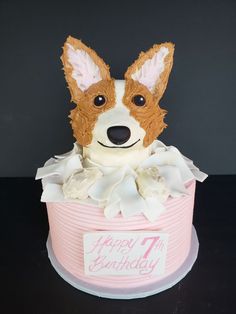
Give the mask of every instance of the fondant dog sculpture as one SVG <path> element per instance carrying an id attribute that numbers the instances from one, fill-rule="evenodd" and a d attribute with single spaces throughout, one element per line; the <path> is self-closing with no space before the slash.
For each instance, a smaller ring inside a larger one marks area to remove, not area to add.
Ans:
<path id="1" fill-rule="evenodd" d="M 93 161 L 106 166 L 119 166 L 127 163 L 134 168 L 143 160 L 149 156 L 151 145 L 167 125 L 163 122 L 166 111 L 160 108 L 159 102 L 166 88 L 173 61 L 174 46 L 171 42 L 155 45 L 149 50 L 140 54 L 138 58 L 127 70 L 124 76 L 125 80 L 116 80 L 110 77 L 109 68 L 99 56 L 94 51 L 79 40 L 69 36 L 64 45 L 62 59 L 66 79 L 71 95 L 71 99 L 76 105 L 70 115 L 73 132 L 77 142 L 83 147 L 83 155 Z"/>

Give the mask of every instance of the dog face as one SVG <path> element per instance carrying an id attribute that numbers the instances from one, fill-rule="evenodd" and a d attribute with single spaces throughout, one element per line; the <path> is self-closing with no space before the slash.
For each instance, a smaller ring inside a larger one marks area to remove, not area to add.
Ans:
<path id="1" fill-rule="evenodd" d="M 77 142 L 85 148 L 95 152 L 99 150 L 109 154 L 113 151 L 113 154 L 129 152 L 134 150 L 139 151 L 148 147 L 160 134 L 167 125 L 163 122 L 166 111 L 159 107 L 159 101 L 164 93 L 172 66 L 173 60 L 174 45 L 170 43 L 166 43 L 159 45 L 154 45 L 150 50 L 145 53 L 141 53 L 139 57 L 128 69 L 125 74 L 125 80 L 115 80 L 111 78 L 109 68 L 99 56 L 91 49 L 75 38 L 68 37 L 63 49 L 63 54 L 61 58 L 64 66 L 65 77 L 68 83 L 72 98 L 76 105 L 75 109 L 72 110 L 70 115 L 72 128 Z"/>

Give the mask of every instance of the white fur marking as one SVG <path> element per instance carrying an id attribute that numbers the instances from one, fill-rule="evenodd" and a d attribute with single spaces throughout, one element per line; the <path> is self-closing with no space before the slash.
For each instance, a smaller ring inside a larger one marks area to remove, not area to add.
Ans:
<path id="1" fill-rule="evenodd" d="M 115 107 L 119 107 L 121 106 L 125 108 L 126 110 L 127 108 L 123 103 L 123 98 L 125 91 L 125 81 L 123 80 L 115 80 L 115 88 L 116 102 Z"/>
<path id="2" fill-rule="evenodd" d="M 102 80 L 99 68 L 94 62 L 87 52 L 83 50 L 79 49 L 76 50 L 72 45 L 68 44 L 67 43 L 68 49 L 67 51 L 68 55 L 68 60 L 71 65 L 73 69 L 72 73 L 72 77 L 75 79 L 78 86 L 82 91 L 84 91 L 89 88 L 92 84 L 96 83 L 101 80 Z"/>
<path id="3" fill-rule="evenodd" d="M 164 70 L 165 65 L 164 60 L 166 56 L 167 56 L 169 52 L 168 48 L 164 47 L 161 47 L 159 51 L 155 53 L 153 57 L 144 62 L 140 69 L 131 75 L 132 79 L 139 82 L 144 85 L 152 92 L 154 91 L 155 86 L 159 80 L 161 74 Z"/>
<path id="4" fill-rule="evenodd" d="M 136 119 L 130 115 L 130 110 L 123 103 L 123 98 L 125 91 L 125 80 L 115 80 L 115 84 L 116 102 L 115 106 L 109 110 L 104 112 L 99 115 L 93 131 L 93 140 L 90 146 L 95 142 L 99 141 L 108 146 L 115 145 L 108 140 L 107 131 L 108 128 L 114 126 L 126 126 L 130 129 L 131 133 L 130 139 L 122 146 L 126 146 L 132 144 L 140 139 L 141 146 L 144 137 L 146 133 L 144 129 L 140 127 L 140 123 Z"/>
<path id="5" fill-rule="evenodd" d="M 92 141 L 88 146 L 83 148 L 84 156 L 100 164 L 105 164 L 110 167 L 125 165 L 129 164 L 134 168 L 149 156 L 150 152 L 150 146 L 146 148 L 143 145 L 143 140 L 146 134 L 145 130 L 141 127 L 139 122 L 135 118 L 130 115 L 130 110 L 123 103 L 123 98 L 125 91 L 125 80 L 115 80 L 116 103 L 114 107 L 100 114 L 93 130 L 93 137 Z M 118 148 L 114 149 L 104 147 L 99 144 L 98 141 L 108 146 L 115 146 L 109 139 L 107 135 L 107 129 L 113 126 L 126 126 L 130 129 L 131 133 L 130 139 L 119 147 L 131 145 L 137 141 L 137 144 L 127 149 Z"/>

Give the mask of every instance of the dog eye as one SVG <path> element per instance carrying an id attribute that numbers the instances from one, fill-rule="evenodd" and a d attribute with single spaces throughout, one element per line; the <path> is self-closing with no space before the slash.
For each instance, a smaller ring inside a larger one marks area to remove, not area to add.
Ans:
<path id="1" fill-rule="evenodd" d="M 136 95 L 132 98 L 132 102 L 137 106 L 141 106 L 145 105 L 146 101 L 144 97 L 141 95 Z"/>
<path id="2" fill-rule="evenodd" d="M 105 104 L 106 100 L 105 96 L 101 95 L 99 95 L 95 97 L 94 100 L 94 105 L 97 106 L 101 106 Z"/>

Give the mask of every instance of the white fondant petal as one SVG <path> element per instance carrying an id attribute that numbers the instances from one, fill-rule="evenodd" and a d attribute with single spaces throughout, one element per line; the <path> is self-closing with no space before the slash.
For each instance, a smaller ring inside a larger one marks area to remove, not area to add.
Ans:
<path id="1" fill-rule="evenodd" d="M 145 201 L 146 205 L 147 205 L 143 213 L 149 221 L 153 222 L 154 221 L 165 211 L 165 208 L 163 204 L 156 198 L 146 198 Z"/>
<path id="2" fill-rule="evenodd" d="M 120 196 L 117 194 L 116 189 L 115 187 L 111 194 L 108 201 L 104 205 L 105 208 L 104 211 L 105 216 L 111 218 L 115 217 L 120 211 Z"/>
<path id="3" fill-rule="evenodd" d="M 168 148 L 168 146 L 167 146 L 162 142 L 158 140 L 157 140 L 153 142 L 151 152 L 153 154 L 160 151 L 166 151 Z"/>
<path id="4" fill-rule="evenodd" d="M 170 193 L 170 195 L 174 197 L 176 196 L 185 195 L 183 194 L 187 195 L 188 193 L 182 180 L 180 172 L 178 168 L 174 166 L 161 166 L 157 169 L 159 169 L 160 175 L 164 177 L 166 181 L 166 185 L 168 186 Z"/>
<path id="5" fill-rule="evenodd" d="M 120 195 L 121 199 L 120 202 L 120 206 L 122 214 L 125 217 L 129 217 L 140 213 L 146 208 L 144 200 L 139 194 L 136 187 L 135 178 L 129 175 L 130 176 L 126 176 L 122 182 L 122 184 L 118 187 L 116 191 Z"/>
<path id="6" fill-rule="evenodd" d="M 162 151 L 153 155 L 141 164 L 141 167 L 147 168 L 152 167 L 156 167 L 164 165 L 168 165 L 177 167 L 179 169 L 183 182 L 187 182 L 193 179 L 194 177 L 191 171 L 186 164 L 179 152 L 169 150 L 164 152 Z"/>
<path id="7" fill-rule="evenodd" d="M 113 172 L 117 170 L 117 168 L 115 167 L 102 166 L 99 164 L 92 161 L 88 158 L 85 158 L 83 162 L 84 167 L 87 168 L 91 167 L 95 167 L 99 168 L 99 169 L 104 175 L 108 175 Z"/>
<path id="8" fill-rule="evenodd" d="M 40 168 L 38 168 L 36 176 L 36 180 L 40 179 L 54 175 L 61 175 L 63 170 L 63 165 L 59 163 L 56 163 L 54 159 L 50 159 L 51 164 Z"/>
<path id="9" fill-rule="evenodd" d="M 192 160 L 191 160 L 185 156 L 182 155 L 188 167 L 191 171 L 194 176 L 195 179 L 200 182 L 203 182 L 208 176 L 207 174 L 199 170 L 199 168 L 194 165 Z"/>
<path id="10" fill-rule="evenodd" d="M 118 196 L 116 201 L 111 201 L 106 207 L 105 205 L 104 213 L 105 217 L 109 219 L 111 219 L 118 215 L 120 212 L 120 199 Z"/>
<path id="11" fill-rule="evenodd" d="M 79 144 L 75 143 L 73 145 L 73 149 L 70 151 L 66 153 L 59 155 L 55 155 L 55 158 L 58 159 L 63 159 L 71 156 L 77 154 L 82 155 L 82 148 Z"/>
<path id="12" fill-rule="evenodd" d="M 75 171 L 82 170 L 83 168 L 80 160 L 80 156 L 78 155 L 73 155 L 73 156 L 63 160 L 64 162 L 63 180 L 66 181 Z"/>
<path id="13" fill-rule="evenodd" d="M 196 180 L 200 182 L 203 182 L 208 176 L 207 174 L 199 170 L 193 169 L 192 172 Z"/>
<path id="14" fill-rule="evenodd" d="M 62 186 L 63 182 L 63 180 L 61 176 L 57 175 L 52 175 L 49 177 L 50 176 L 46 177 L 45 176 L 42 180 L 42 183 L 43 191 L 46 185 L 51 183 L 52 184 L 58 184 Z"/>
<path id="15" fill-rule="evenodd" d="M 113 190 L 122 180 L 125 174 L 125 168 L 121 169 L 119 169 L 113 172 L 106 176 L 104 176 L 96 181 L 90 188 L 88 191 L 88 195 L 93 199 L 99 201 L 101 201 L 108 200 Z"/>
<path id="16" fill-rule="evenodd" d="M 61 202 L 65 201 L 65 199 L 62 190 L 62 186 L 58 184 L 48 183 L 45 187 L 42 194 L 41 199 L 42 202 Z"/>

